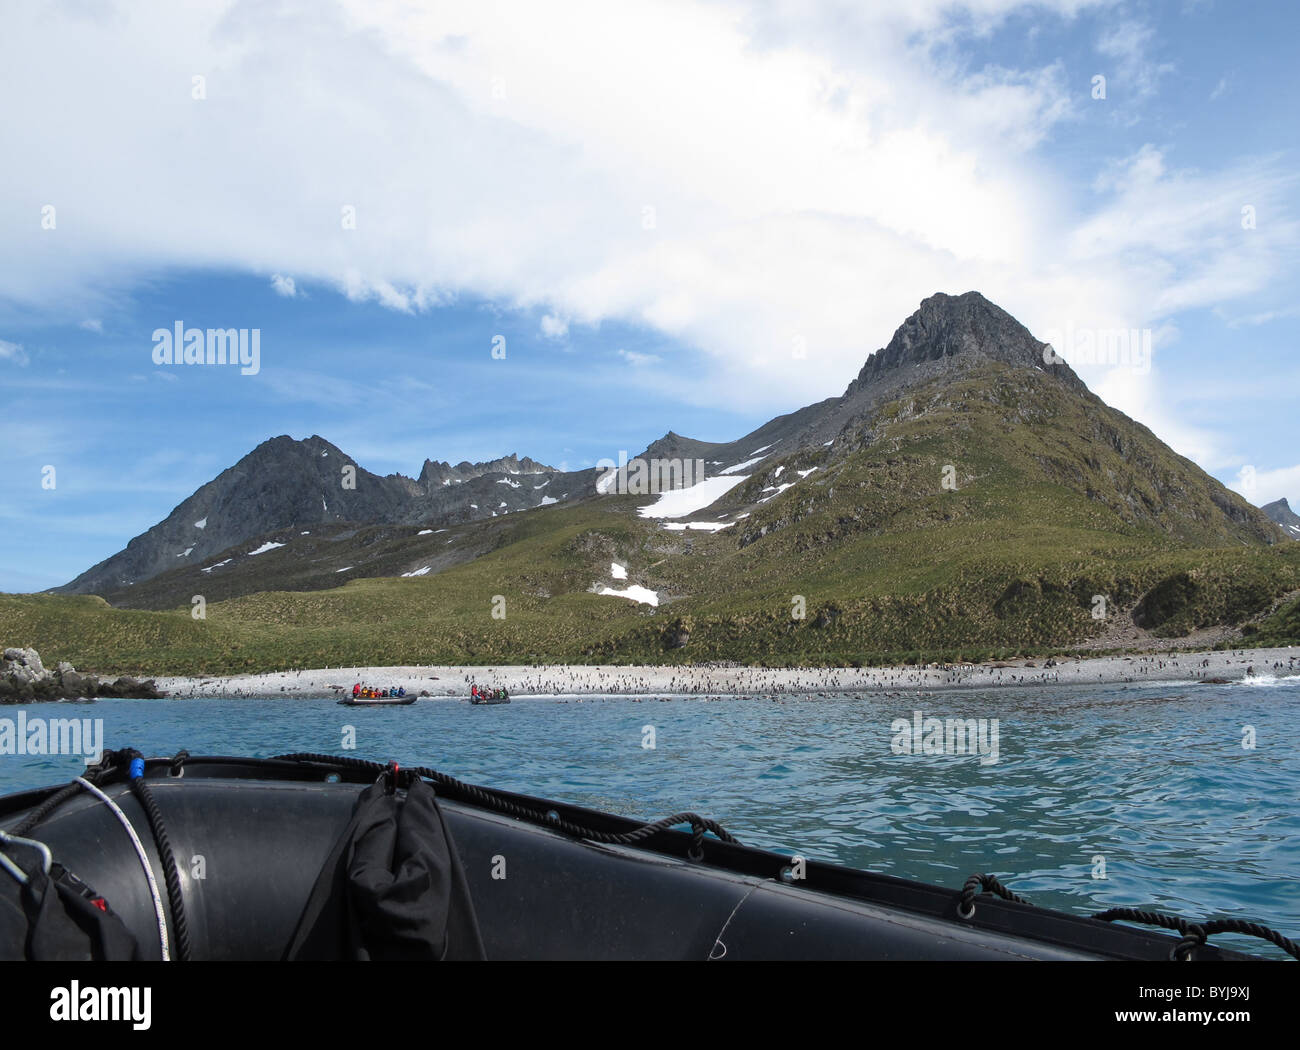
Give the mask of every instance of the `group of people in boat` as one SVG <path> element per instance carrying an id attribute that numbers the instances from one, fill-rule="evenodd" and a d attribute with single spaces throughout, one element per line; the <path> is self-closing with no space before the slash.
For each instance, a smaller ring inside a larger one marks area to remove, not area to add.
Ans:
<path id="1" fill-rule="evenodd" d="M 355 683 L 351 694 L 354 699 L 376 699 L 404 697 L 407 695 L 404 686 L 394 688 L 380 689 Z"/>
<path id="2" fill-rule="evenodd" d="M 477 685 L 473 685 L 471 689 L 471 701 L 478 700 L 505 700 L 509 699 L 508 691 L 504 688 L 484 689 L 480 689 Z"/>

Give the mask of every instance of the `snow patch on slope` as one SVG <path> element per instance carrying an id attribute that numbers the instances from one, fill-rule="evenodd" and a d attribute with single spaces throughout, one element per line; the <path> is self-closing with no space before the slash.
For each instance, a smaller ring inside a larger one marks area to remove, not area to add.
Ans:
<path id="1" fill-rule="evenodd" d="M 632 585 L 624 590 L 618 590 L 608 587 L 602 588 L 598 593 L 603 595 L 624 597 L 637 602 L 646 604 L 656 607 L 658 606 L 658 596 L 656 592 L 637 585 Z"/>
<path id="2" fill-rule="evenodd" d="M 271 541 L 268 541 L 255 550 L 248 552 L 249 556 L 258 555 L 277 548 L 285 546 L 285 544 Z"/>
<path id="3" fill-rule="evenodd" d="M 649 518 L 680 518 L 699 511 L 709 506 L 733 488 L 747 480 L 746 476 L 732 475 L 709 478 L 689 488 L 671 490 L 660 494 L 656 503 L 638 509 L 639 516 Z"/>
<path id="4" fill-rule="evenodd" d="M 733 474 L 738 471 L 744 470 L 760 462 L 765 457 L 759 456 L 736 464 L 719 471 L 719 474 L 726 475 Z"/>

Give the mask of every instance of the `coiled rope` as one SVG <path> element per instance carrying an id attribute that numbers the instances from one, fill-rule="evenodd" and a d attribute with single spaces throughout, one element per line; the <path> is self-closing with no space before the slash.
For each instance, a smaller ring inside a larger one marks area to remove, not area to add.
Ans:
<path id="1" fill-rule="evenodd" d="M 1250 920 L 1232 919 L 1208 920 L 1198 923 L 1164 913 L 1130 908 L 1114 908 L 1089 916 L 1096 921 L 1126 921 L 1163 928 L 1179 933 L 1182 937 L 1169 956 L 1178 961 L 1190 961 L 1193 950 L 1206 944 L 1209 937 L 1219 933 L 1235 933 L 1266 940 L 1300 961 L 1300 945 L 1276 930 Z M 959 896 L 957 913 L 964 921 L 972 918 L 975 911 L 975 900 L 981 891 L 990 892 L 1006 900 L 1031 906 L 1031 902 L 1011 892 L 994 876 L 977 873 L 967 879 Z"/>
<path id="2" fill-rule="evenodd" d="M 970 919 L 974 913 L 974 901 L 981 891 L 992 892 L 1004 899 L 1028 905 L 1030 902 L 1007 889 L 995 876 L 978 873 L 971 875 L 966 881 L 961 892 L 958 907 L 958 915 L 964 919 Z"/>

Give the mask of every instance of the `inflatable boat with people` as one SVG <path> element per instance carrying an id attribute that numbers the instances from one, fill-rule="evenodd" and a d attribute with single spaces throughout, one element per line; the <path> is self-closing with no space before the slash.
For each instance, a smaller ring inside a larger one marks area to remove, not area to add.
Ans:
<path id="1" fill-rule="evenodd" d="M 1115 909 L 1089 917 L 1032 906 L 990 875 L 974 873 L 963 885 L 935 886 L 746 846 L 710 818 L 682 811 L 651 823 L 467 783 L 433 769 L 306 753 L 265 758 L 171 756 L 148 758 L 126 749 L 110 753 L 71 782 L 0 797 L 0 959 L 247 960 L 693 959 L 698 960 L 1219 960 L 1252 958 L 1210 942 L 1219 933 L 1248 934 L 1297 957 L 1297 944 L 1269 928 L 1239 920 L 1194 921 L 1150 911 Z"/>
<path id="2" fill-rule="evenodd" d="M 356 683 L 353 687 L 351 694 L 338 701 L 339 705 L 352 706 L 403 706 L 415 703 L 417 696 L 413 693 L 409 694 L 405 687 L 375 688 Z"/>
<path id="3" fill-rule="evenodd" d="M 338 701 L 338 704 L 346 706 L 407 706 L 415 703 L 418 698 L 415 694 L 408 694 L 401 696 L 367 697 L 347 697 Z"/>

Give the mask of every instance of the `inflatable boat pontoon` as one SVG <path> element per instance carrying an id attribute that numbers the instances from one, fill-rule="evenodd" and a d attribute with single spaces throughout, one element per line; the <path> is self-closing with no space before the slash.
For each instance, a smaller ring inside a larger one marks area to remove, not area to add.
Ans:
<path id="1" fill-rule="evenodd" d="M 1295 955 L 1297 945 L 1271 930 L 1236 921 L 1199 923 L 1120 909 L 1091 918 L 1030 906 L 989 876 L 972 876 L 963 887 L 939 887 L 745 847 L 714 822 L 687 812 L 650 824 L 547 800 L 476 787 L 437 772 L 314 754 L 262 759 L 179 756 L 146 760 L 133 752 L 110 752 L 78 782 L 0 797 L 0 958 L 113 958 L 223 960 L 331 959 L 1020 960 L 1215 960 L 1252 958 L 1206 942 L 1216 932 L 1256 933 Z M 1115 924 L 1114 920 L 1166 926 L 1173 934 Z"/>

